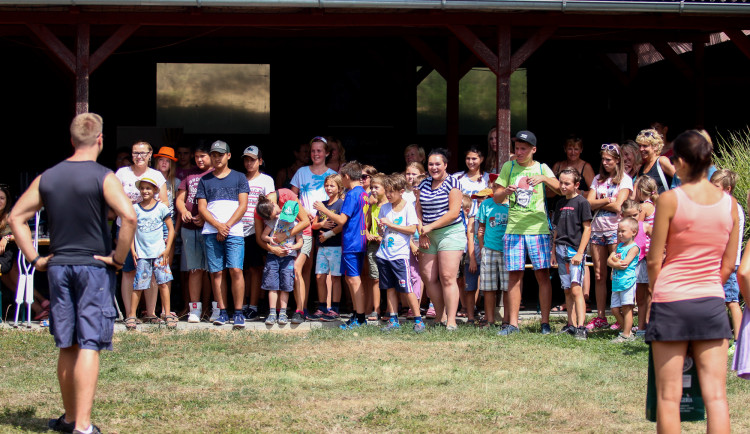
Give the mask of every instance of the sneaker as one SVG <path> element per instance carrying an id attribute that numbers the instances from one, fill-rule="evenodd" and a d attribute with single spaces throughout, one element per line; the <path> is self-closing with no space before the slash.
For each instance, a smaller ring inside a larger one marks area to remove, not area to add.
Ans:
<path id="1" fill-rule="evenodd" d="M 320 321 L 325 314 L 324 312 L 323 312 L 319 309 L 318 309 L 312 314 L 307 316 L 307 319 L 311 321 Z"/>
<path id="2" fill-rule="evenodd" d="M 321 316 L 319 320 L 325 322 L 329 322 L 334 321 L 340 319 L 340 318 L 339 314 L 332 310 L 329 310 L 328 312 Z"/>
<path id="3" fill-rule="evenodd" d="M 436 318 L 436 312 L 434 307 L 431 303 L 428 309 L 427 309 L 425 317 L 431 319 Z"/>
<path id="4" fill-rule="evenodd" d="M 101 434 L 101 432 L 99 428 L 95 425 L 91 424 L 91 427 L 92 429 L 90 434 Z M 75 429 L 72 432 L 72 433 L 77 434 L 83 434 L 83 432 Z"/>
<path id="5" fill-rule="evenodd" d="M 353 317 L 351 318 L 343 324 L 338 327 L 343 330 L 348 330 L 360 327 L 360 325 L 355 316 L 351 316 Z"/>
<path id="6" fill-rule="evenodd" d="M 610 328 L 612 330 L 618 330 L 620 329 L 620 325 L 619 322 L 615 322 L 614 324 L 610 325 L 609 329 Z"/>
<path id="7" fill-rule="evenodd" d="M 212 311 L 211 315 L 209 319 L 209 322 L 213 322 L 219 317 L 220 311 L 217 302 L 212 302 Z"/>
<path id="8" fill-rule="evenodd" d="M 628 336 L 624 336 L 621 332 L 618 336 L 610 341 L 612 343 L 621 343 L 630 342 L 635 340 L 635 335 L 632 334 Z"/>
<path id="9" fill-rule="evenodd" d="M 55 431 L 67 433 L 72 433 L 75 428 L 75 423 L 71 422 L 69 423 L 65 421 L 65 413 L 57 419 L 50 419 L 47 424 L 49 429 Z"/>
<path id="10" fill-rule="evenodd" d="M 585 327 L 590 331 L 594 329 L 595 328 L 604 328 L 609 326 L 609 324 L 606 319 L 598 317 L 596 317 L 587 323 Z"/>
<path id="11" fill-rule="evenodd" d="M 499 336 L 505 336 L 516 333 L 520 332 L 519 328 L 515 326 L 508 324 L 501 328 L 501 330 L 496 334 Z"/>
<path id="12" fill-rule="evenodd" d="M 213 325 L 220 326 L 225 325 L 229 320 L 228 315 L 225 310 L 225 312 L 219 314 L 215 320 L 213 321 Z"/>
<path id="13" fill-rule="evenodd" d="M 415 318 L 416 315 L 414 313 L 412 309 L 408 309 L 407 314 L 406 312 L 406 317 L 407 319 L 411 319 Z"/>
<path id="14" fill-rule="evenodd" d="M 235 311 L 234 316 L 233 321 L 234 319 L 233 329 L 237 330 L 238 329 L 244 329 L 245 327 L 245 319 L 244 314 L 240 311 Z"/>
<path id="15" fill-rule="evenodd" d="M 421 333 L 425 331 L 425 327 L 426 327 L 424 322 L 418 322 L 417 324 L 416 322 L 413 328 L 414 332 L 419 333 Z"/>
<path id="16" fill-rule="evenodd" d="M 268 325 L 274 325 L 277 321 L 277 316 L 275 312 L 270 312 L 265 321 L 265 324 Z"/>
<path id="17" fill-rule="evenodd" d="M 278 324 L 281 325 L 285 325 L 289 323 L 289 320 L 287 314 L 284 312 L 278 314 Z"/>
<path id="18" fill-rule="evenodd" d="M 447 325 L 446 328 L 446 330 L 450 332 L 454 332 L 457 331 L 457 325 Z"/>
<path id="19" fill-rule="evenodd" d="M 400 329 L 400 325 L 397 321 L 391 320 L 389 320 L 387 325 L 385 327 L 381 328 L 381 331 L 385 332 L 389 332 L 398 330 Z"/>
<path id="20" fill-rule="evenodd" d="M 189 302 L 189 308 L 188 323 L 200 323 L 200 317 L 202 309 L 202 302 Z"/>
<path id="21" fill-rule="evenodd" d="M 541 326 L 541 334 L 543 335 L 547 335 L 551 333 L 551 328 L 549 324 L 547 323 L 542 323 Z"/>
<path id="22" fill-rule="evenodd" d="M 243 309 L 242 314 L 243 314 L 245 321 L 257 321 L 259 317 L 258 311 L 256 310 L 251 309 L 248 307 L 244 308 Z"/>
<path id="23" fill-rule="evenodd" d="M 564 334 L 568 333 L 569 334 L 574 335 L 577 329 L 573 326 L 569 324 L 567 324 L 557 333 L 560 334 Z"/>
<path id="24" fill-rule="evenodd" d="M 304 314 L 298 311 L 293 314 L 291 321 L 292 324 L 300 324 L 305 322 L 305 318 Z"/>
<path id="25" fill-rule="evenodd" d="M 635 334 L 636 338 L 641 339 L 645 339 L 646 330 L 639 330 L 635 332 Z"/>
<path id="26" fill-rule="evenodd" d="M 576 339 L 581 340 L 586 340 L 588 337 L 588 330 L 583 325 L 582 327 L 574 328 L 574 334 Z"/>

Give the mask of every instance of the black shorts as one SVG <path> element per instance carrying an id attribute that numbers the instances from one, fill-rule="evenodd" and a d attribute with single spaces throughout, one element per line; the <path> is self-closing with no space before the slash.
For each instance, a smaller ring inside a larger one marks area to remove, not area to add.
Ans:
<path id="1" fill-rule="evenodd" d="M 10 272 L 17 258 L 16 253 L 19 251 L 15 243 L 8 243 L 4 252 L 0 257 L 0 274 L 6 274 Z"/>
<path id="2" fill-rule="evenodd" d="M 265 263 L 265 259 L 267 251 L 258 245 L 256 239 L 256 235 L 253 234 L 245 238 L 245 250 L 243 268 L 254 267 L 263 267 Z"/>
<path id="3" fill-rule="evenodd" d="M 645 338 L 645 342 L 660 341 L 685 341 L 729 339 L 732 335 L 723 297 L 703 297 L 696 299 L 661 303 L 655 302 L 651 304 L 649 322 L 647 326 Z"/>

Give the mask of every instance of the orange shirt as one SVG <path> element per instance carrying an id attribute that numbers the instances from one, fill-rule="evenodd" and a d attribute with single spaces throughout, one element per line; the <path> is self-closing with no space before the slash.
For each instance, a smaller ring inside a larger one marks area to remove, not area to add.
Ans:
<path id="1" fill-rule="evenodd" d="M 652 302 L 670 302 L 694 299 L 705 297 L 725 297 L 720 276 L 722 257 L 726 249 L 731 231 L 733 227 L 731 200 L 730 195 L 724 195 L 720 201 L 711 205 L 702 205 L 692 201 L 681 188 L 675 189 L 677 200 L 677 209 L 670 225 L 666 243 L 667 255 L 662 269 L 656 281 L 653 293 Z"/>

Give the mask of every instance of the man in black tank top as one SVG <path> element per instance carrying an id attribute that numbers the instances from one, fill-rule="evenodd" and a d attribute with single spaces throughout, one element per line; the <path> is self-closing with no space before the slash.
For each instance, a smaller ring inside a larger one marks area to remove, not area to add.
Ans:
<path id="1" fill-rule="evenodd" d="M 51 301 L 50 330 L 59 349 L 58 374 L 65 413 L 57 419 L 51 419 L 47 425 L 51 430 L 66 432 L 100 432 L 90 421 L 99 368 L 99 350 L 112 348 L 112 338 L 116 311 L 114 305 L 115 271 L 121 268 L 132 243 L 137 221 L 135 211 L 120 182 L 110 170 L 95 162 L 103 147 L 102 120 L 97 114 L 85 113 L 75 117 L 70 128 L 74 155 L 51 168 L 35 179 L 18 201 L 10 215 L 10 222 L 18 247 L 39 271 L 47 271 Z M 50 256 L 40 256 L 34 248 L 27 222 L 42 207 L 46 208 L 49 221 L 50 237 Z M 123 220 L 115 252 L 111 248 L 107 216 L 110 208 Z"/>

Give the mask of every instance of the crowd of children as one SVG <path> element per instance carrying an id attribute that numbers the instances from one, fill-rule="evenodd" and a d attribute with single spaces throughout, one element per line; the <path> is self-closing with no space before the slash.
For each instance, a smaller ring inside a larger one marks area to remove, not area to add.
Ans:
<path id="1" fill-rule="evenodd" d="M 162 147 L 154 157 L 167 185 L 148 171 L 134 181 L 132 198 L 138 215 L 138 228 L 131 252 L 135 273 L 131 291 L 126 291 L 127 329 L 135 329 L 140 321 L 137 314 L 143 291 L 156 290 L 161 295 L 162 317 L 169 328 L 177 327 L 178 317 L 170 308 L 170 264 L 178 266 L 187 304 L 183 314 L 191 324 L 207 318 L 215 325 L 231 323 L 235 329 L 260 318 L 260 298 L 268 300 L 267 325 L 340 320 L 343 287 L 348 288 L 353 314 L 340 327 L 348 330 L 378 320 L 386 321 L 384 330 L 400 329 L 404 317 L 414 321 L 413 330 L 425 331 L 424 317 L 446 325 L 445 302 L 437 312 L 422 287 L 426 277 L 419 270 L 420 257 L 428 250 L 420 246 L 420 234 L 424 237 L 422 212 L 429 212 L 432 204 L 417 201 L 426 178 L 424 149 L 412 144 L 405 150 L 406 167 L 403 173 L 384 174 L 369 166 L 337 157 L 336 171 L 326 165 L 334 148 L 342 149 L 335 139 L 316 137 L 310 142 L 311 166 L 299 165 L 288 186 L 277 190 L 271 177 L 262 173 L 262 151 L 255 145 L 243 150 L 244 175 L 229 168 L 230 146 L 222 141 L 192 149 Z M 465 154 L 466 170 L 448 176 L 447 190 L 460 189 L 462 199 L 460 217 L 467 239 L 457 277 L 460 301 L 457 315 L 480 327 L 499 325 L 498 335 L 518 333 L 524 271 L 531 267 L 538 284 L 542 334 L 552 333 L 549 321 L 553 292 L 550 269 L 557 268 L 568 322 L 560 331 L 585 340 L 593 329 L 619 329 L 615 342 L 627 342 L 645 334 L 650 301 L 647 259 L 659 192 L 667 181 L 643 174 L 634 179 L 629 176 L 618 143 L 601 145 L 601 165 L 589 186 L 583 177 L 587 163 L 581 168 L 557 163 L 554 172 L 546 164 L 536 161 L 537 137 L 527 130 L 515 135 L 512 158 L 501 166 L 497 174 L 482 170 L 488 164 L 481 149 L 472 146 Z M 734 274 L 725 287 L 727 305 L 737 339 L 741 318 L 737 281 Z M 737 174 L 722 168 L 714 172 L 710 181 L 730 195 L 734 192 Z M 587 265 L 593 265 L 597 313 L 589 322 L 585 321 L 589 302 Z M 654 145 L 646 151 L 662 150 L 664 139 L 653 130 L 643 130 L 637 137 Z M 317 287 L 317 305 L 312 314 L 308 312 L 311 270 Z M 141 141 L 133 146 L 133 156 L 150 159 L 151 146 Z M 608 306 L 617 321 L 609 325 L 604 312 Z M 496 318 L 496 307 L 502 302 L 503 318 Z M 296 311 L 287 311 L 293 293 Z M 611 279 L 611 303 L 607 306 L 608 284 Z M 663 164 L 654 158 L 660 178 Z M 580 153 L 582 142 L 576 138 L 576 150 Z M 169 205 L 162 203 L 166 187 Z M 172 264 L 176 253 L 180 258 L 180 265 Z M 387 305 L 381 309 L 381 290 Z M 228 288 L 234 305 L 229 307 Z"/>

